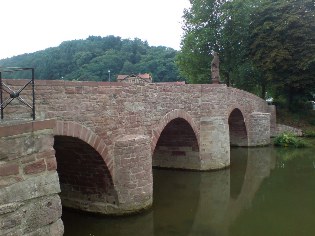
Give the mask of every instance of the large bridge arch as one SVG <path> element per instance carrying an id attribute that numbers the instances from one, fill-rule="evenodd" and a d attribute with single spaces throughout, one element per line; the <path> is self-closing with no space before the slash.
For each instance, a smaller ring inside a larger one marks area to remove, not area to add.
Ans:
<path id="1" fill-rule="evenodd" d="M 108 149 L 105 143 L 102 139 L 101 137 L 100 137 L 91 130 L 84 126 L 76 122 L 70 121 L 66 122 L 60 121 L 56 121 L 56 125 L 53 131 L 55 136 L 67 136 L 77 138 L 83 141 L 88 144 L 96 150 L 102 158 L 107 166 L 112 177 L 114 177 L 113 172 L 113 159 L 112 157 L 108 155 Z"/>
<path id="2" fill-rule="evenodd" d="M 112 170 L 108 166 L 107 149 L 102 140 L 90 130 L 80 124 L 72 122 L 62 122 L 58 121 L 54 130 L 54 146 L 57 165 L 57 171 L 59 176 L 61 191 L 61 197 L 63 206 L 95 213 L 113 213 L 110 209 L 115 208 L 118 203 L 117 191 L 113 179 Z"/>
<path id="3" fill-rule="evenodd" d="M 194 169 L 200 169 L 199 146 L 199 141 L 198 128 L 190 115 L 184 111 L 180 110 L 173 110 L 165 115 L 161 120 L 156 128 L 153 130 L 151 147 L 152 149 L 153 166 L 171 168 Z"/>
<path id="4" fill-rule="evenodd" d="M 241 108 L 232 108 L 228 114 L 229 133 L 230 139 L 230 145 L 233 146 L 248 146 L 248 130 L 244 113 Z"/>

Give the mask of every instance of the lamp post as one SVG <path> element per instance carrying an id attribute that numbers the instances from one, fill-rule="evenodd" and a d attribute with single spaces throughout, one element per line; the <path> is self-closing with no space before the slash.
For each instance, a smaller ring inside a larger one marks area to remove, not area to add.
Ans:
<path id="1" fill-rule="evenodd" d="M 108 70 L 109 78 L 109 83 L 110 81 L 110 70 Z"/>

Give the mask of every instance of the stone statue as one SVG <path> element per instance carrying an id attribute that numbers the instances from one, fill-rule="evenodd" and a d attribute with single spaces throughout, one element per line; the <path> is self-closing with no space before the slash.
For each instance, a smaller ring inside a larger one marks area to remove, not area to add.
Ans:
<path id="1" fill-rule="evenodd" d="M 214 84 L 218 84 L 220 80 L 219 69 L 219 57 L 217 52 L 213 52 L 212 55 L 213 55 L 213 59 L 211 63 L 211 73 L 212 83 Z"/>

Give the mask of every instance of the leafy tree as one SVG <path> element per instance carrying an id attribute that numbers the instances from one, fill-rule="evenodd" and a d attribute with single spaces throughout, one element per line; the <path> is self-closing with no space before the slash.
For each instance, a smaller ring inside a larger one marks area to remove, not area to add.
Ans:
<path id="1" fill-rule="evenodd" d="M 220 45 L 220 33 L 222 26 L 222 21 L 220 17 L 221 13 L 221 7 L 224 1 L 210 0 L 191 0 L 191 9 L 184 9 L 184 27 L 183 25 L 184 35 L 181 44 L 182 44 L 182 48 L 177 58 L 177 64 L 179 67 L 181 75 L 187 78 L 190 83 L 208 83 L 210 78 L 211 50 L 219 51 Z"/>
<path id="2" fill-rule="evenodd" d="M 248 45 L 250 38 L 249 27 L 251 19 L 250 16 L 261 3 L 259 0 L 245 0 L 223 1 L 209 0 L 205 1 L 201 0 L 191 0 L 191 9 L 185 10 L 184 17 L 184 36 L 182 40 L 182 49 L 177 58 L 177 63 L 182 75 L 188 77 L 189 82 L 194 83 L 209 83 L 211 75 L 210 72 L 212 59 L 211 52 L 215 51 L 219 52 L 220 60 L 220 70 L 221 80 L 230 85 L 252 92 L 257 93 L 261 90 L 260 85 L 263 81 L 261 79 L 260 72 L 251 61 L 248 57 L 249 52 Z"/>
<path id="3" fill-rule="evenodd" d="M 144 42 L 137 38 L 133 40 L 112 36 L 103 37 L 97 36 L 90 36 L 85 40 L 75 40 L 63 42 L 58 47 L 50 48 L 37 52 L 29 54 L 25 54 L 7 59 L 0 60 L 0 66 L 35 67 L 35 79 L 54 79 L 77 80 L 108 81 L 108 70 L 111 70 L 112 80 L 117 74 L 148 73 L 152 74 L 155 82 L 164 81 L 173 81 L 184 80 L 179 75 L 175 62 L 177 51 L 173 49 L 164 47 L 150 47 L 146 41 Z M 16 78 L 23 78 L 24 74 L 15 74 Z"/>
<path id="4" fill-rule="evenodd" d="M 252 15 L 250 53 L 251 57 L 257 66 L 263 71 L 265 80 L 273 86 L 276 98 L 280 98 L 283 93 L 286 97 L 286 101 L 290 110 L 294 109 L 299 101 L 308 99 L 315 90 L 315 46 L 314 42 L 315 36 L 315 5 L 313 0 L 280 0 L 278 1 L 268 0 L 261 8 L 257 9 L 256 15 Z"/>
<path id="5" fill-rule="evenodd" d="M 222 19 L 224 23 L 222 30 L 221 44 L 222 44 L 221 55 L 222 53 L 221 62 L 221 73 L 225 82 L 229 85 L 240 88 L 264 97 L 265 93 L 265 81 L 264 81 L 260 71 L 252 62 L 248 56 L 249 50 L 250 33 L 249 28 L 251 20 L 251 16 L 255 14 L 255 10 L 262 4 L 262 0 L 236 0 L 232 1 L 229 1 L 224 4 L 222 8 Z"/>

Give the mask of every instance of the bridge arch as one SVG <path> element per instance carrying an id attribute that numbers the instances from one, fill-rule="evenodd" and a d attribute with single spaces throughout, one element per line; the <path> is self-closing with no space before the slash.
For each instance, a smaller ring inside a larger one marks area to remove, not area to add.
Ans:
<path id="1" fill-rule="evenodd" d="M 81 125 L 74 122 L 62 122 L 58 121 L 54 130 L 54 148 L 56 152 L 57 170 L 59 177 L 61 189 L 61 199 L 64 206 L 90 212 L 99 213 L 109 213 L 107 205 L 116 205 L 118 201 L 111 168 L 109 168 L 107 157 L 107 151 L 105 143 L 95 133 Z"/>
<path id="2" fill-rule="evenodd" d="M 57 136 L 64 136 L 73 137 L 81 140 L 88 144 L 92 147 L 97 151 L 104 161 L 110 172 L 111 176 L 115 176 L 113 174 L 113 162 L 112 157 L 109 156 L 107 147 L 105 143 L 99 136 L 89 129 L 82 125 L 78 123 L 70 121 L 69 122 L 57 121 L 54 130 L 54 135 Z"/>
<path id="3" fill-rule="evenodd" d="M 248 146 L 248 131 L 245 119 L 244 114 L 239 108 L 235 108 L 230 111 L 230 112 L 228 116 L 229 132 L 230 140 L 230 145 L 233 146 Z"/>
<path id="4" fill-rule="evenodd" d="M 164 116 L 157 127 L 153 132 L 152 142 L 151 146 L 152 150 L 152 160 L 153 166 L 171 168 L 194 169 L 200 169 L 199 142 L 198 134 L 198 130 L 191 116 L 185 112 L 181 110 L 173 110 Z"/>
<path id="5" fill-rule="evenodd" d="M 200 143 L 199 138 L 199 129 L 198 127 L 191 116 L 186 112 L 182 110 L 176 109 L 175 109 L 166 114 L 160 121 L 157 125 L 152 131 L 152 136 L 151 149 L 152 155 L 154 151 L 158 140 L 159 140 L 160 137 L 162 132 L 166 126 L 167 125 L 173 120 L 177 118 L 181 118 L 185 120 L 190 125 L 193 130 L 196 137 L 198 144 L 198 148 Z"/>

